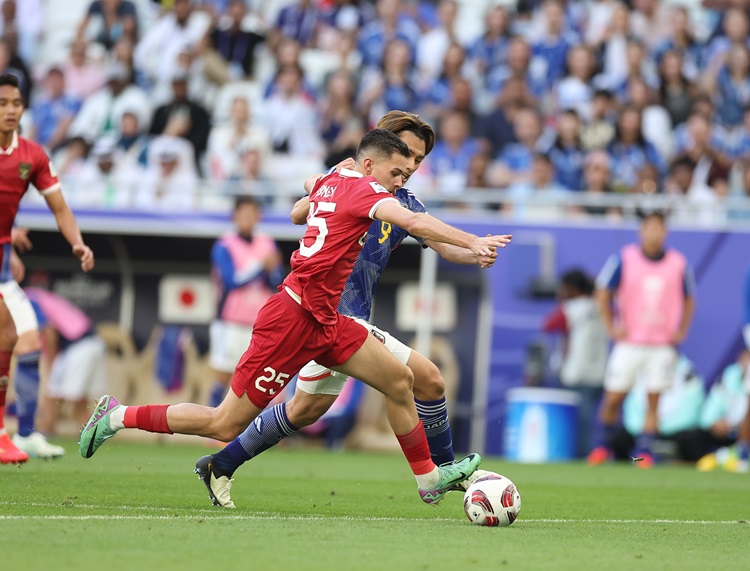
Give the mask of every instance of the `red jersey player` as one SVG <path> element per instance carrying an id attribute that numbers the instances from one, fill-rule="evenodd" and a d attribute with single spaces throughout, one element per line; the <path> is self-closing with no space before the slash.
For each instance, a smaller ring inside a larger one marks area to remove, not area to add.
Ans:
<path id="1" fill-rule="evenodd" d="M 238 436 L 311 357 L 326 366 L 360 379 L 385 395 L 389 422 L 415 475 L 421 497 L 427 504 L 440 501 L 449 488 L 468 478 L 482 461 L 475 453 L 453 464 L 438 467 L 433 463 L 422 423 L 418 419 L 411 388 L 413 377 L 411 370 L 400 362 L 360 324 L 336 311 L 345 283 L 373 219 L 384 220 L 418 236 L 468 248 L 478 256 L 490 256 L 507 241 L 501 236 L 478 237 L 447 225 L 423 213 L 415 213 L 403 208 L 393 195 L 403 182 L 410 150 L 394 133 L 377 128 L 363 137 L 356 158 L 356 169 L 333 173 L 317 181 L 311 193 L 307 230 L 291 260 L 292 270 L 276 295 L 269 299 L 257 317 L 250 346 L 236 368 L 229 394 L 217 409 L 189 403 L 125 407 L 106 394 L 80 435 L 80 453 L 88 459 L 104 441 L 123 428 L 136 428 L 153 432 L 198 434 L 226 441 Z M 230 480 L 208 465 L 195 467 L 216 505 L 235 507 L 229 498 Z M 279 418 L 278 426 L 283 430 L 289 419 Z M 273 439 L 279 436 L 272 431 L 264 436 Z"/>
<path id="2" fill-rule="evenodd" d="M 0 75 L 0 280 L 8 281 L 13 279 L 9 271 L 11 247 L 11 232 L 21 199 L 32 183 L 44 197 L 57 222 L 59 229 L 72 247 L 73 254 L 80 259 L 82 270 L 88 271 L 94 267 L 94 257 L 92 251 L 85 245 L 74 217 L 63 198 L 60 189 L 60 184 L 53 167 L 41 146 L 18 135 L 17 129 L 24 109 L 17 79 L 12 75 Z M 28 456 L 13 444 L 4 427 L 4 408 L 9 376 L 10 359 L 17 339 L 15 324 L 0 294 L 0 463 L 14 463 L 27 461 Z"/>

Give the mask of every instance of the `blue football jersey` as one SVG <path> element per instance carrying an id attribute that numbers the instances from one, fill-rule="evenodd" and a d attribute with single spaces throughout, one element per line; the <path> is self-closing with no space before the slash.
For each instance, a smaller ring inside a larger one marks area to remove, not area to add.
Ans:
<path id="1" fill-rule="evenodd" d="M 374 220 L 369 228 L 364 245 L 355 262 L 354 267 L 346 283 L 338 308 L 338 312 L 344 315 L 369 320 L 372 307 L 372 299 L 382 273 L 386 266 L 392 251 L 409 235 L 405 230 L 380 220 Z M 418 213 L 427 211 L 425 207 L 407 188 L 399 188 L 396 193 L 396 197 L 402 205 L 409 210 Z M 421 245 L 425 248 L 423 239 L 415 237 Z"/>

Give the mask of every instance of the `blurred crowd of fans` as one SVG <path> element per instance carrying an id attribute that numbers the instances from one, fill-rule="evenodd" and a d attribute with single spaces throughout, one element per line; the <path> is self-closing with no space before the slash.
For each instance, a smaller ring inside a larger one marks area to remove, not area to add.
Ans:
<path id="1" fill-rule="evenodd" d="M 353 154 L 359 139 L 388 109 L 418 112 L 439 133 L 435 148 L 408 185 L 425 198 L 453 206 L 464 205 L 465 188 L 502 190 L 511 201 L 491 200 L 484 206 L 530 217 L 573 213 L 617 217 L 622 211 L 608 201 L 576 207 L 565 206 L 568 197 L 642 193 L 671 195 L 700 219 L 750 217 L 750 213 L 725 206 L 750 197 L 750 2 L 744 0 L 525 0 L 498 2 L 491 0 L 74 0 L 54 3 L 37 0 L 3 0 L 0 18 L 0 72 L 19 76 L 28 105 L 23 132 L 47 147 L 74 203 L 119 207 L 186 209 L 203 206 L 200 188 L 233 189 L 232 181 L 250 182 L 254 190 L 272 195 L 283 187 L 299 192 L 300 180 Z M 64 5 L 68 11 L 80 8 L 79 26 L 64 48 L 43 54 L 45 19 Z"/>

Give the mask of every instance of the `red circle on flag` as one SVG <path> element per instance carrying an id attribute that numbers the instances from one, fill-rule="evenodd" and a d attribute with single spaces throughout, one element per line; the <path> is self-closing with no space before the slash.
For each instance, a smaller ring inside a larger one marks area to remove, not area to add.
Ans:
<path id="1" fill-rule="evenodd" d="M 184 288 L 180 294 L 180 301 L 182 305 L 187 306 L 191 306 L 195 303 L 196 297 L 195 292 L 190 288 Z"/>

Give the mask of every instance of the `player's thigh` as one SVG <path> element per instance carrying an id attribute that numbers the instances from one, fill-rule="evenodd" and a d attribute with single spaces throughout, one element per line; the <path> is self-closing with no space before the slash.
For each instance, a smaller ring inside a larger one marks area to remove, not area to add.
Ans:
<path id="1" fill-rule="evenodd" d="M 677 351 L 671 346 L 645 347 L 644 382 L 647 393 L 661 393 L 670 388 L 673 382 L 677 360 Z"/>
<path id="2" fill-rule="evenodd" d="M 35 312 L 31 303 L 24 291 L 15 281 L 9 281 L 0 284 L 0 294 L 5 302 L 14 322 L 17 334 L 20 336 L 28 332 L 38 330 L 38 323 Z"/>
<path id="3" fill-rule="evenodd" d="M 410 389 L 413 381 L 413 376 L 410 370 L 404 364 L 400 363 L 386 347 L 372 335 L 367 335 L 361 347 L 345 362 L 332 368 L 344 374 L 358 379 L 386 395 L 390 395 L 396 390 Z M 409 386 L 404 387 L 403 382 Z"/>
<path id="4" fill-rule="evenodd" d="M 17 336 L 14 321 L 3 298 L 0 296 L 0 350 L 7 351 L 12 351 L 17 340 Z"/>
<path id="5" fill-rule="evenodd" d="M 643 366 L 643 356 L 642 347 L 621 343 L 617 343 L 613 348 L 608 361 L 606 370 L 604 386 L 607 391 L 619 393 L 627 393 L 632 389 Z"/>

